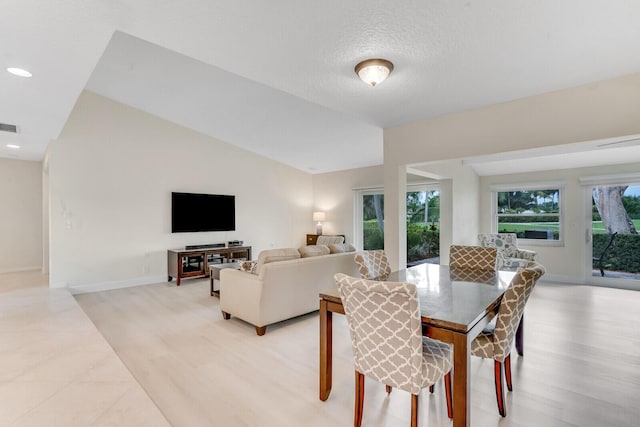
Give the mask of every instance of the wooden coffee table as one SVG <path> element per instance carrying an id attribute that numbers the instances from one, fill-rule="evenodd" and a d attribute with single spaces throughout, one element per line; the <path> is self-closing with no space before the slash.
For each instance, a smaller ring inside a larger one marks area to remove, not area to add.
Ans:
<path id="1" fill-rule="evenodd" d="M 227 268 L 238 269 L 240 268 L 240 262 L 230 262 L 228 263 L 223 263 L 210 265 L 210 274 L 211 292 L 211 296 L 220 297 L 220 291 L 214 289 L 214 280 L 220 280 L 220 271 Z"/>

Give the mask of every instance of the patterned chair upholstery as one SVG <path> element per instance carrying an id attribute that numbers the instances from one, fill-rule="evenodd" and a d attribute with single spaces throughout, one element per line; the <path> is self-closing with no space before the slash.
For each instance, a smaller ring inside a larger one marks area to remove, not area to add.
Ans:
<path id="1" fill-rule="evenodd" d="M 359 268 L 360 275 L 363 279 L 374 280 L 386 280 L 391 272 L 387 256 L 383 250 L 372 250 L 368 251 L 362 251 L 355 254 L 355 261 Z"/>
<path id="2" fill-rule="evenodd" d="M 423 337 L 418 295 L 416 286 L 410 283 L 373 281 L 351 277 L 341 273 L 334 275 L 343 304 L 351 336 L 356 378 L 356 390 L 354 426 L 359 427 L 362 421 L 364 394 L 364 376 L 370 377 L 386 385 L 389 393 L 393 386 L 412 394 L 412 426 L 417 426 L 418 406 L 418 394 L 424 388 L 432 385 L 444 376 L 449 418 L 452 418 L 451 389 L 452 347 L 442 342 Z"/>
<path id="3" fill-rule="evenodd" d="M 455 245 L 450 245 L 450 257 L 449 264 L 450 268 L 457 269 L 489 270 L 494 271 L 496 270 L 497 249 L 493 247 L 469 246 Z"/>
<path id="4" fill-rule="evenodd" d="M 545 272 L 544 266 L 531 261 L 525 268 L 518 270 L 502 298 L 496 320 L 495 325 L 485 328 L 471 343 L 471 355 L 494 359 L 494 378 L 498 408 L 500 414 L 506 417 L 506 408 L 504 403 L 503 372 L 505 376 L 508 390 L 512 390 L 510 358 L 512 343 L 524 311 L 526 303 L 537 281 Z"/>
<path id="5" fill-rule="evenodd" d="M 497 248 L 497 268 L 500 270 L 514 270 L 520 268 L 524 268 L 528 262 L 535 260 L 537 254 L 535 251 L 518 249 L 517 242 L 517 235 L 514 233 L 499 233 L 495 234 L 479 234 L 478 239 L 481 246 L 486 247 L 493 247 Z"/>

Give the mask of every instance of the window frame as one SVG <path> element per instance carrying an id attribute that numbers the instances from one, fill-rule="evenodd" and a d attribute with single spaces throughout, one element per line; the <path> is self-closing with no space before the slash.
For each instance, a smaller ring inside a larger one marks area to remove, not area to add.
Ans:
<path id="1" fill-rule="evenodd" d="M 558 190 L 558 214 L 508 214 L 508 216 L 525 216 L 529 217 L 536 216 L 558 216 L 558 240 L 536 239 L 527 239 L 518 237 L 518 241 L 522 242 L 529 246 L 564 246 L 564 230 L 566 226 L 564 219 L 564 209 L 565 190 L 566 184 L 563 182 L 527 182 L 529 183 L 490 185 L 491 199 L 492 233 L 498 233 L 498 217 L 505 214 L 498 214 L 498 192 L 528 191 L 545 190 Z"/>

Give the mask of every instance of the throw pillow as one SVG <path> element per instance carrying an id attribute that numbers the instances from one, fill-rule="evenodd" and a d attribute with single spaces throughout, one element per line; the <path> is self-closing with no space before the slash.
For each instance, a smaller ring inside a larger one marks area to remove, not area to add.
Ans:
<path id="1" fill-rule="evenodd" d="M 345 244 L 332 244 L 328 245 L 331 254 L 349 252 L 355 252 L 355 248 L 352 244 L 348 243 L 343 243 Z"/>
<path id="2" fill-rule="evenodd" d="M 344 237 L 342 236 L 332 236 L 320 235 L 322 236 L 318 236 L 316 243 L 318 245 L 340 244 L 344 243 Z"/>
<path id="3" fill-rule="evenodd" d="M 324 245 L 310 245 L 304 246 L 299 248 L 298 252 L 299 251 L 302 258 L 317 256 L 326 255 L 331 254 L 328 246 Z"/>
<path id="4" fill-rule="evenodd" d="M 273 249 L 265 250 L 261 251 L 258 257 L 257 264 L 255 271 L 255 274 L 260 274 L 261 267 L 265 264 L 273 262 L 282 261 L 300 258 L 300 254 L 297 249 L 293 248 L 283 248 L 281 249 Z"/>
<path id="5" fill-rule="evenodd" d="M 240 270 L 246 272 L 253 274 L 256 274 L 257 262 L 255 261 L 245 261 L 240 263 Z"/>

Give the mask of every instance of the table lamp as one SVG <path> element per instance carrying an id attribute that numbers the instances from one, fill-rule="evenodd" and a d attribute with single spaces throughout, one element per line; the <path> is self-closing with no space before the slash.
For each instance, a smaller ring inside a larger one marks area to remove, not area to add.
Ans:
<path id="1" fill-rule="evenodd" d="M 318 211 L 320 212 L 314 212 L 313 215 L 313 221 L 317 222 L 316 227 L 316 234 L 318 235 L 322 235 L 322 226 L 321 222 L 325 220 L 326 216 L 325 212 Z"/>

